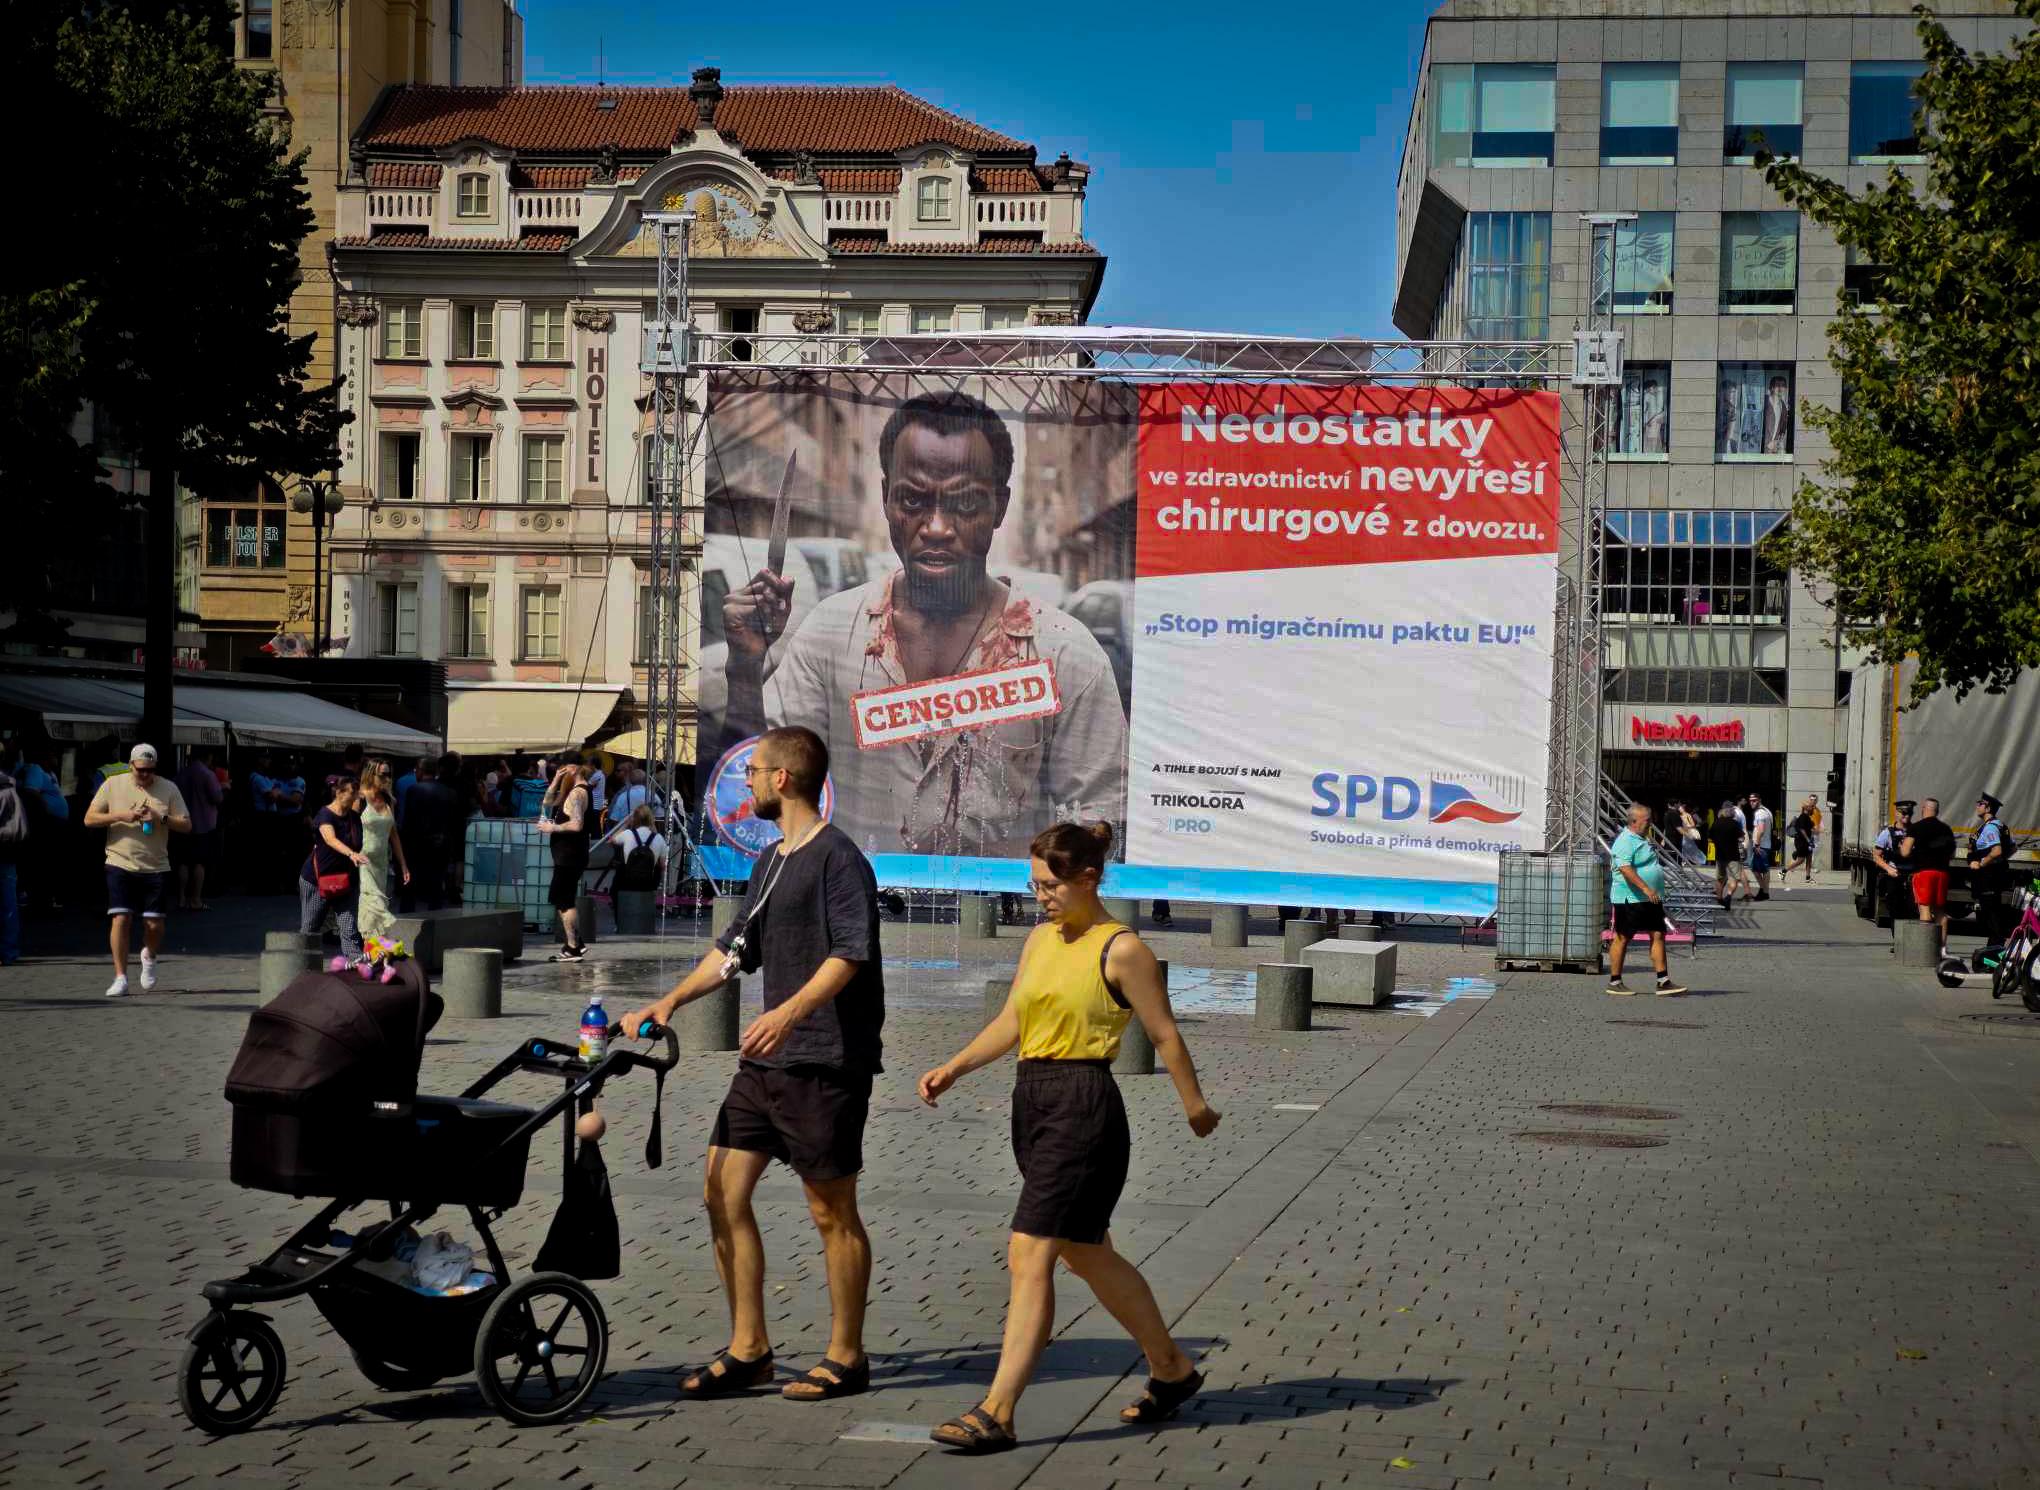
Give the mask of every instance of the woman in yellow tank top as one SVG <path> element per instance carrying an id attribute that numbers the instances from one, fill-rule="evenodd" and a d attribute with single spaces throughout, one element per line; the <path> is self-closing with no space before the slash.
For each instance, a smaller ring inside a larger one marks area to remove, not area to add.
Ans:
<path id="1" fill-rule="evenodd" d="M 1014 1448 L 1014 1413 L 1045 1346 L 1054 1320 L 1054 1269 L 1059 1259 L 1083 1280 L 1145 1352 L 1151 1375 L 1142 1397 L 1120 1414 L 1128 1425 L 1164 1421 L 1203 1386 L 1203 1377 L 1170 1335 L 1144 1277 L 1112 1247 L 1108 1223 L 1127 1176 L 1131 1141 L 1120 1091 L 1109 1069 L 1130 1019 L 1138 1016 L 1174 1082 L 1193 1133 L 1207 1137 L 1220 1115 L 1207 1103 L 1169 1006 L 1159 964 L 1135 933 L 1107 918 L 1098 893 L 1113 830 L 1100 824 L 1060 824 L 1039 834 L 1030 845 L 1033 890 L 1049 920 L 1027 938 L 1006 1007 L 969 1046 L 920 1078 L 919 1093 L 931 1107 L 958 1079 L 1019 1047 L 1012 1125 L 1013 1150 L 1024 1180 L 1009 1243 L 1010 1300 L 999 1369 L 982 1404 L 930 1432 L 936 1443 L 974 1455 Z"/>

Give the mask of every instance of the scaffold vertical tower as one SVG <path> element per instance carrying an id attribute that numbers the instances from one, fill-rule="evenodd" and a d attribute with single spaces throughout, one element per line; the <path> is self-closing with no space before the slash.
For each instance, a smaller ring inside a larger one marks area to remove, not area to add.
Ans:
<path id="1" fill-rule="evenodd" d="M 701 548 L 701 527 L 687 500 L 693 472 L 689 372 L 693 356 L 688 280 L 689 242 L 693 213 L 646 214 L 657 235 L 656 285 L 642 340 L 641 373 L 649 379 L 651 426 L 645 457 L 649 492 L 649 568 L 645 712 L 646 758 L 667 784 L 659 810 L 669 851 L 662 874 L 661 899 L 665 898 L 691 859 L 692 835 L 680 785 L 680 771 L 692 768 L 696 703 L 693 667 L 693 612 Z"/>

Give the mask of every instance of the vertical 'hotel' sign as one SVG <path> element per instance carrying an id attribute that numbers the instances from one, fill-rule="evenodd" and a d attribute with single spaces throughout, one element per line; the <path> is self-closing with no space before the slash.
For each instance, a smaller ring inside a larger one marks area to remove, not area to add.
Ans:
<path id="1" fill-rule="evenodd" d="M 583 487 L 606 491 L 603 437 L 603 419 L 607 390 L 607 352 L 608 334 L 614 327 L 614 311 L 595 307 L 585 307 L 575 310 L 574 320 L 583 333 L 581 372 L 583 381 L 581 403 L 585 421 L 582 446 L 586 460 Z"/>

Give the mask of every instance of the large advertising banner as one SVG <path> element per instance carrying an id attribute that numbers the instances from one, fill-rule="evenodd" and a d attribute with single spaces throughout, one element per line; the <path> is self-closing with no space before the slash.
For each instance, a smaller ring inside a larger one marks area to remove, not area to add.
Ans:
<path id="1" fill-rule="evenodd" d="M 712 379 L 703 457 L 707 471 L 698 686 L 708 873 L 740 878 L 776 830 L 751 820 L 743 767 L 758 733 L 781 723 L 813 727 L 831 750 L 831 818 L 871 855 L 882 883 L 943 889 L 1024 890 L 1030 838 L 1055 820 L 1110 820 L 1126 849 L 1107 886 L 1120 895 L 1482 913 L 1492 907 L 1496 849 L 1541 845 L 1560 463 L 1555 396 L 1510 390 L 1117 383 L 1033 373 L 889 375 L 760 368 Z"/>
<path id="2" fill-rule="evenodd" d="M 1142 391 L 1128 853 L 1131 863 L 1195 871 L 1167 878 L 1187 896 L 1468 914 L 1492 908 L 1497 852 L 1543 846 L 1560 454 L 1556 395 L 1518 390 L 1224 385 L 1155 386 Z"/>

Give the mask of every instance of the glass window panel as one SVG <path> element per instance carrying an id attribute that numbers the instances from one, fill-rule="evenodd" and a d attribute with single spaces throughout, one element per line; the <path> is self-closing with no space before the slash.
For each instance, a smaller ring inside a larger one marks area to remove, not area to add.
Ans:
<path id="1" fill-rule="evenodd" d="M 1550 133 L 1555 127 L 1555 68 L 1547 65 L 1525 64 L 1478 65 L 1475 76 L 1478 131 L 1482 133 L 1505 132 Z"/>
<path id="2" fill-rule="evenodd" d="M 1693 513 L 1692 522 L 1693 542 L 1697 545 L 1710 545 L 1713 541 L 1713 513 L 1705 511 Z"/>
<path id="3" fill-rule="evenodd" d="M 244 10 L 245 26 L 245 55 L 251 59 L 266 59 L 273 56 L 273 0 L 245 0 Z"/>
<path id="4" fill-rule="evenodd" d="M 1662 456 L 1668 454 L 1669 365 L 1660 363 L 1625 364 L 1616 435 L 1617 453 L 1641 456 Z"/>
<path id="5" fill-rule="evenodd" d="M 1672 515 L 1672 543 L 1682 545 L 1689 545 L 1692 540 L 1691 526 L 1688 513 L 1675 511 Z"/>
<path id="6" fill-rule="evenodd" d="M 1742 212 L 1722 214 L 1720 307 L 1724 310 L 1789 310 L 1795 305 L 1796 293 L 1799 214 L 1791 212 Z"/>
<path id="7" fill-rule="evenodd" d="M 1850 156 L 1856 162 L 1917 158 L 1920 152 L 1914 115 L 1918 104 L 1913 91 L 1924 70 L 1923 62 L 1874 62 L 1852 63 L 1850 101 Z"/>
<path id="8" fill-rule="evenodd" d="M 1762 143 L 1779 155 L 1798 156 L 1802 140 L 1803 63 L 1729 63 L 1726 78 L 1724 157 L 1732 161 L 1750 158 L 1761 136 Z"/>
<path id="9" fill-rule="evenodd" d="M 1716 459 L 1778 458 L 1792 454 L 1795 422 L 1792 363 L 1724 363 L 1720 373 L 1716 422 Z M 1749 543 L 1746 512 L 1737 514 L 1737 542 Z"/>
<path id="10" fill-rule="evenodd" d="M 1652 545 L 1662 546 L 1669 541 L 1669 512 L 1657 511 L 1650 514 L 1650 532 Z"/>
<path id="11" fill-rule="evenodd" d="M 1611 126 L 1677 126 L 1678 63 L 1647 62 L 1604 65 L 1602 74 L 1603 124 Z"/>
<path id="12" fill-rule="evenodd" d="M 1473 129 L 1473 90 L 1471 65 L 1456 64 L 1433 66 L 1430 75 L 1430 155 L 1432 165 L 1447 166 L 1467 165 L 1470 161 Z"/>
<path id="13" fill-rule="evenodd" d="M 1634 221 L 1615 224 L 1614 306 L 1617 312 L 1668 311 L 1672 305 L 1675 227 L 1676 215 L 1670 212 L 1640 212 Z"/>

